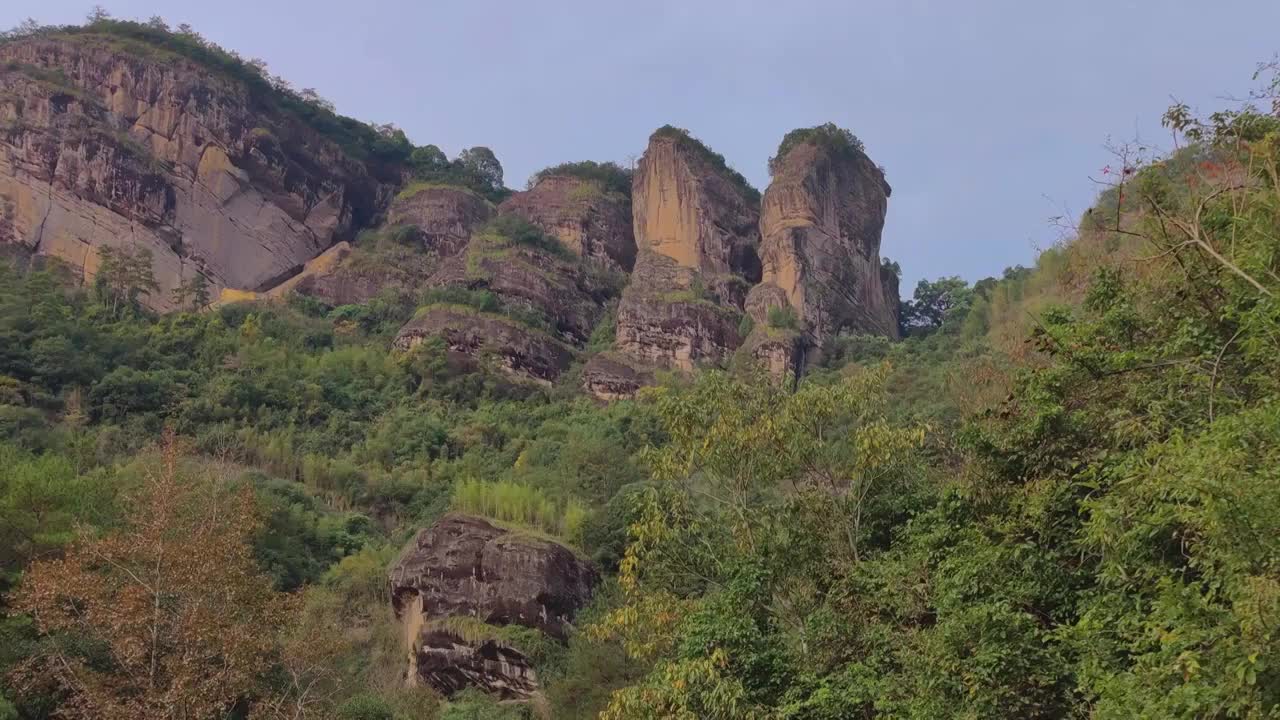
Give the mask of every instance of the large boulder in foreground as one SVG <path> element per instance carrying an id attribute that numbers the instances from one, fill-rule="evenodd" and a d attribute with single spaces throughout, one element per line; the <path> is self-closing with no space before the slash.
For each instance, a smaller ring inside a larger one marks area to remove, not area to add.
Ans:
<path id="1" fill-rule="evenodd" d="M 404 626 L 411 657 L 410 680 L 424 683 L 447 695 L 468 686 L 479 687 L 507 698 L 526 698 L 537 689 L 537 678 L 523 654 L 509 638 L 511 627 L 529 628 L 564 641 L 574 616 L 589 600 L 600 576 L 592 565 L 565 546 L 548 539 L 500 527 L 485 519 L 452 512 L 418 533 L 389 572 L 389 584 L 393 607 Z"/>
<path id="2" fill-rule="evenodd" d="M 761 217 L 763 279 L 747 302 L 749 308 L 770 308 L 783 297 L 796 314 L 806 342 L 817 349 L 838 331 L 847 330 L 897 337 L 896 275 L 890 280 L 882 268 L 879 250 L 890 188 L 881 170 L 869 159 L 855 139 L 832 125 L 799 131 L 799 142 L 785 143 L 780 155 L 771 161 L 772 182 L 764 194 Z M 753 314 L 758 328 L 768 319 Z"/>
<path id="3" fill-rule="evenodd" d="M 629 272 L 635 263 L 636 244 L 633 232 L 631 200 L 626 194 L 608 191 L 600 181 L 565 175 L 551 175 L 542 178 L 528 191 L 515 193 L 501 204 L 500 211 L 522 217 L 558 239 L 570 250 L 581 257 L 591 259 L 617 270 Z"/>

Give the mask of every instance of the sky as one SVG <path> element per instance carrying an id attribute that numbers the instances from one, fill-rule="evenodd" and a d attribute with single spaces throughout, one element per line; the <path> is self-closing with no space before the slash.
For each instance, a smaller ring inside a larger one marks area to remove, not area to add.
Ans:
<path id="1" fill-rule="evenodd" d="M 643 151 L 649 132 L 667 123 L 689 129 L 763 190 L 768 181 L 767 161 L 786 131 L 830 121 L 854 131 L 894 186 L 880 252 L 902 264 L 904 295 L 922 278 L 956 275 L 975 281 L 1014 264 L 1032 264 L 1037 253 L 1063 238 L 1055 216 L 1077 219 L 1095 196 L 1100 169 L 1116 162 L 1107 145 L 1134 140 L 1168 148 L 1172 141 L 1159 118 L 1175 98 L 1207 114 L 1249 93 L 1255 66 L 1280 52 L 1280 0 L 967 0 L 763 0 L 540 0 L 536 2 L 405 0 L 109 0 L 102 4 L 116 17 L 144 19 L 158 13 L 173 25 L 185 22 L 227 49 L 267 60 L 271 71 L 332 100 L 340 112 L 371 122 L 398 124 L 416 144 L 436 143 L 452 156 L 465 146 L 488 145 L 505 165 L 507 185 L 522 189 L 527 176 L 548 165 L 586 159 L 630 162 Z M 93 4 L 76 0 L 6 0 L 0 4 L 0 28 L 33 17 L 44 24 L 80 22 Z"/>

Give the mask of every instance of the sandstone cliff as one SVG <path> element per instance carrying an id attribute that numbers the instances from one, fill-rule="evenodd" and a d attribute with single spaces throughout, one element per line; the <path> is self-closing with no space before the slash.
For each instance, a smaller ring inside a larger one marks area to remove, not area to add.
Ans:
<path id="1" fill-rule="evenodd" d="M 169 308 L 169 290 L 196 272 L 205 275 L 215 295 L 222 288 L 264 290 L 295 274 L 305 263 L 378 213 L 391 187 L 302 119 L 279 108 L 235 78 L 156 46 L 88 33 L 29 38 L 0 45 L 0 243 L 17 243 L 38 254 L 59 257 L 92 278 L 102 246 L 131 246 L 150 249 L 160 290 L 147 301 L 159 310 Z"/>
<path id="2" fill-rule="evenodd" d="M 515 193 L 500 205 L 500 211 L 521 216 L 559 240 L 569 249 L 581 257 L 593 259 L 618 270 L 629 272 L 635 263 L 636 251 L 630 198 L 621 193 L 607 191 L 602 182 L 565 175 L 552 175 L 541 179 L 528 191 Z"/>
<path id="3" fill-rule="evenodd" d="M 622 352 L 655 365 L 691 370 L 699 363 L 723 361 L 741 342 L 738 332 L 746 290 L 759 279 L 756 192 L 715 154 L 685 132 L 665 127 L 653 135 L 633 177 L 633 207 L 635 236 L 640 255 L 618 311 L 616 347 Z"/>
<path id="4" fill-rule="evenodd" d="M 389 582 L 393 607 L 404 626 L 410 657 L 409 678 L 421 681 L 448 695 L 470 685 L 510 698 L 525 699 L 538 688 L 537 679 L 520 649 L 504 638 L 497 628 L 510 625 L 531 628 L 563 641 L 577 611 L 587 603 L 600 577 L 596 570 L 569 549 L 550 540 L 505 530 L 484 519 L 453 513 L 419 532 L 390 571 Z"/>
<path id="5" fill-rule="evenodd" d="M 772 182 L 764 194 L 761 219 L 763 282 L 752 290 L 747 302 L 758 332 L 789 329 L 793 321 L 803 347 L 783 348 L 791 341 L 768 342 L 762 337 L 756 346 L 775 368 L 789 364 L 793 370 L 799 354 L 818 349 L 832 336 L 843 329 L 897 337 L 896 277 L 887 278 L 878 253 L 890 189 L 882 173 L 849 136 L 845 144 L 824 141 L 824 132 L 842 132 L 832 126 L 812 129 L 806 139 L 795 143 L 771 162 Z"/>

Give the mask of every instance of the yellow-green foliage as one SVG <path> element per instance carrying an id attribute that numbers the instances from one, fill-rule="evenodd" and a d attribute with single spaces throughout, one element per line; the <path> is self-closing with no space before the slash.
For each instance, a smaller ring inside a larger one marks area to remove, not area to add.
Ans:
<path id="1" fill-rule="evenodd" d="M 474 479 L 463 479 L 456 484 L 452 500 L 454 509 L 532 528 L 576 542 L 580 539 L 583 526 L 589 513 L 585 505 L 573 498 L 562 504 L 556 502 L 536 487 L 513 481 L 486 482 Z"/>

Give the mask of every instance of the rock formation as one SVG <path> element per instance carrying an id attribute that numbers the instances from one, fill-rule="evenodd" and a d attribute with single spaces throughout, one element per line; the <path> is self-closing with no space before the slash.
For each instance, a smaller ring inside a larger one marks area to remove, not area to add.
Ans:
<path id="1" fill-rule="evenodd" d="M 879 248 L 890 188 L 881 171 L 852 140 L 843 146 L 824 141 L 817 131 L 808 139 L 797 143 L 771 162 L 773 180 L 764 195 L 761 216 L 763 282 L 753 289 L 747 303 L 759 335 L 750 341 L 756 356 L 765 358 L 771 367 L 795 370 L 802 354 L 811 362 L 826 340 L 842 329 L 897 337 L 897 280 L 881 267 Z M 794 318 L 794 329 L 777 321 L 781 316 Z M 771 339 L 768 332 L 795 329 L 798 337 L 784 332 Z M 814 129 L 839 132 L 835 127 Z"/>
<path id="2" fill-rule="evenodd" d="M 593 259 L 618 270 L 630 272 L 635 262 L 636 252 L 630 199 L 624 194 L 607 191 L 599 181 L 564 175 L 552 175 L 541 179 L 528 191 L 515 193 L 500 205 L 500 211 L 521 216 L 558 239 L 570 250 L 581 257 Z"/>
<path id="3" fill-rule="evenodd" d="M 451 351 L 496 362 L 497 368 L 517 376 L 548 384 L 569 367 L 575 357 L 572 348 L 519 322 L 495 313 L 486 313 L 466 306 L 439 304 L 422 308 L 417 316 L 400 329 L 393 346 L 400 350 L 412 350 L 430 337 L 440 336 Z"/>
<path id="4" fill-rule="evenodd" d="M 537 689 L 537 680 L 520 650 L 503 638 L 499 629 L 507 625 L 531 628 L 563 641 L 576 612 L 587 603 L 600 577 L 595 569 L 569 549 L 552 541 L 503 529 L 482 518 L 452 513 L 419 532 L 390 571 L 389 582 L 393 608 L 403 624 L 410 653 L 410 680 L 419 680 L 448 695 L 466 686 L 477 686 L 507 697 L 526 698 Z"/>
<path id="5" fill-rule="evenodd" d="M 616 347 L 622 352 L 652 364 L 688 370 L 700 363 L 723 361 L 741 342 L 738 331 L 745 292 L 759 278 L 757 212 L 753 190 L 712 152 L 685 132 L 665 127 L 653 135 L 633 177 L 633 216 L 639 258 L 618 310 Z"/>
<path id="6" fill-rule="evenodd" d="M 582 386 L 584 390 L 599 399 L 608 401 L 634 398 L 639 389 L 653 382 L 653 371 L 628 356 L 615 352 L 602 352 L 591 357 L 584 366 L 582 372 Z"/>
<path id="7" fill-rule="evenodd" d="M 339 146 L 241 80 L 140 41 L 83 33 L 36 37 L 4 44 L 0 55 L 0 243 L 18 243 L 36 253 L 61 258 L 91 279 L 97 267 L 100 247 L 135 246 L 151 250 L 160 291 L 147 299 L 157 309 L 169 308 L 169 290 L 194 273 L 204 274 L 215 296 L 221 288 L 264 291 L 296 273 L 309 260 L 371 219 L 383 205 L 395 172 L 352 160 Z M 131 41 L 143 48 L 137 53 L 127 49 Z"/>
<path id="8" fill-rule="evenodd" d="M 495 216 L 495 208 L 490 202 L 469 189 L 452 186 L 414 183 L 400 192 L 390 206 L 387 221 L 390 226 L 405 226 L 426 251 L 438 257 L 451 257 L 464 249 L 474 230 Z"/>

